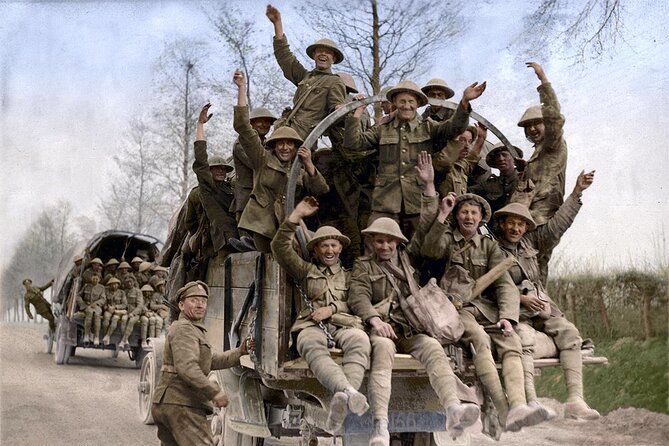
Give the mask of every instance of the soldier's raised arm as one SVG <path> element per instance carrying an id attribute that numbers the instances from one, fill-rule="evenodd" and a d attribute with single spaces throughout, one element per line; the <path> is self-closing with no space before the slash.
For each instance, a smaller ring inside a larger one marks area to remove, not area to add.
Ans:
<path id="1" fill-rule="evenodd" d="M 49 282 L 44 285 L 40 287 L 39 286 L 40 291 L 44 291 L 52 286 L 54 282 L 54 279 L 51 279 Z"/>
<path id="2" fill-rule="evenodd" d="M 444 233 L 452 231 L 450 224 L 446 220 L 453 210 L 456 202 L 456 195 L 451 192 L 440 201 L 437 216 L 427 233 L 425 234 L 420 253 L 426 257 L 436 259 L 442 258 L 448 255 L 452 240 L 452 237 L 445 237 Z"/>
<path id="3" fill-rule="evenodd" d="M 423 191 L 421 197 L 421 210 L 418 225 L 416 230 L 407 246 L 407 251 L 410 256 L 414 258 L 419 257 L 425 235 L 429 230 L 433 223 L 436 217 L 438 209 L 438 196 L 434 182 L 435 172 L 432 163 L 432 157 L 428 152 L 423 151 L 419 153 L 416 168 L 419 177 L 423 184 Z"/>
<path id="4" fill-rule="evenodd" d="M 557 151 L 561 150 L 564 144 L 563 137 L 563 130 L 565 119 L 561 112 L 561 108 L 556 94 L 541 65 L 535 62 L 527 62 L 526 66 L 533 69 L 541 83 L 537 90 L 539 93 L 541 105 L 541 114 L 545 129 L 542 144 L 543 150 L 550 151 Z"/>
<path id="5" fill-rule="evenodd" d="M 304 260 L 296 253 L 292 246 L 293 235 L 303 219 L 314 214 L 318 209 L 318 203 L 314 197 L 306 197 L 299 202 L 289 216 L 284 221 L 275 235 L 271 243 L 272 252 L 280 265 L 297 281 L 302 281 L 306 279 L 311 263 Z"/>
<path id="6" fill-rule="evenodd" d="M 205 136 L 204 126 L 214 114 L 208 113 L 212 103 L 206 103 L 203 107 L 198 117 L 198 120 L 196 124 L 196 140 L 194 144 L 194 151 L 195 157 L 193 165 L 193 170 L 198 178 L 198 183 L 202 186 L 213 190 L 214 186 L 214 182 L 208 162 L 207 147 Z"/>
<path id="7" fill-rule="evenodd" d="M 380 137 L 380 126 L 374 126 L 363 132 L 361 118 L 365 110 L 365 106 L 360 106 L 351 114 L 347 115 L 345 122 L 345 128 L 343 145 L 347 150 L 354 151 L 362 151 L 372 149 L 378 149 Z M 360 95 L 359 99 L 364 99 L 364 96 Z"/>
<path id="8" fill-rule="evenodd" d="M 464 132 L 467 127 L 471 110 L 471 106 L 470 101 L 477 99 L 482 95 L 486 88 L 488 82 L 484 81 L 483 83 L 479 84 L 475 82 L 467 87 L 463 92 L 463 95 L 453 116 L 447 120 L 439 123 L 434 123 L 430 130 L 432 137 L 445 142 Z"/>
<path id="9" fill-rule="evenodd" d="M 308 71 L 297 59 L 291 51 L 286 37 L 284 33 L 283 25 L 280 11 L 269 3 L 266 10 L 266 15 L 270 21 L 274 26 L 274 35 L 273 44 L 275 57 L 286 79 L 296 85 L 305 77 Z"/>
<path id="10" fill-rule="evenodd" d="M 256 170 L 265 165 L 266 152 L 259 135 L 252 127 L 250 121 L 247 93 L 247 87 L 244 74 L 240 70 L 236 70 L 233 76 L 233 83 L 238 87 L 237 104 L 234 108 L 233 125 L 234 129 L 239 135 L 239 141 L 245 149 L 245 153 L 248 158 L 249 165 L 252 169 Z"/>

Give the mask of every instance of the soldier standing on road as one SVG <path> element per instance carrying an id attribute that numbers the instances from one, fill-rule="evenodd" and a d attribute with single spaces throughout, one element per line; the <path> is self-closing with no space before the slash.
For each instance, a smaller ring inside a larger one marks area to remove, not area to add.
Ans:
<path id="1" fill-rule="evenodd" d="M 561 205 L 565 194 L 565 181 L 567 158 L 567 145 L 563 137 L 563 130 L 565 119 L 560 110 L 560 105 L 555 92 L 543 69 L 537 62 L 527 62 L 527 67 L 532 68 L 541 82 L 538 88 L 541 104 L 527 108 L 517 125 L 523 127 L 528 140 L 534 144 L 534 151 L 527 163 L 515 194 L 511 197 L 511 202 L 517 202 L 527 205 L 537 226 L 545 224 Z M 542 283 L 546 283 L 548 272 L 548 263 L 552 253 L 552 248 L 547 251 L 539 253 L 539 265 L 541 273 Z"/>
<path id="2" fill-rule="evenodd" d="M 217 407 L 225 407 L 228 403 L 228 398 L 219 386 L 208 379 L 209 372 L 240 365 L 240 357 L 254 347 L 252 339 L 245 339 L 239 347 L 220 354 L 212 354 L 211 348 L 203 322 L 207 307 L 208 291 L 207 285 L 200 281 L 188 283 L 177 292 L 176 299 L 180 312 L 177 320 L 173 322 L 168 331 L 164 349 L 160 380 L 154 392 L 152 415 L 158 430 L 157 435 L 163 445 L 214 445 L 210 425 L 206 417 L 209 410 L 208 404 L 209 400 Z"/>
<path id="3" fill-rule="evenodd" d="M 317 41 L 306 49 L 306 53 L 315 63 L 315 68 L 309 71 L 301 64 L 290 50 L 287 39 L 284 33 L 282 19 L 279 10 L 268 4 L 266 12 L 267 17 L 273 23 L 275 32 L 273 41 L 275 57 L 286 79 L 293 83 L 297 88 L 293 101 L 293 108 L 287 116 L 283 116 L 275 124 L 275 129 L 285 125 L 294 129 L 303 141 L 318 123 L 336 108 L 347 102 L 345 85 L 341 78 L 333 73 L 331 69 L 332 65 L 342 62 L 345 57 L 332 40 L 324 38 Z"/>
<path id="4" fill-rule="evenodd" d="M 43 291 L 44 291 L 53 285 L 53 279 L 46 284 L 40 287 L 32 286 L 32 279 L 25 279 L 22 283 L 25 289 L 24 302 L 24 307 L 29 319 L 33 319 L 33 315 L 31 312 L 30 307 L 31 303 L 35 309 L 35 313 L 41 316 L 48 321 L 50 330 L 55 331 L 55 323 L 53 314 L 51 309 L 51 305 L 43 296 Z"/>
<path id="5" fill-rule="evenodd" d="M 252 233 L 256 250 L 267 253 L 271 251 L 270 243 L 278 228 L 279 221 L 283 221 L 283 212 L 288 176 L 295 157 L 299 156 L 302 162 L 302 170 L 297 183 L 296 197 L 307 195 L 317 196 L 328 192 L 329 188 L 325 180 L 312 162 L 310 149 L 301 146 L 303 141 L 292 127 L 283 127 L 276 129 L 266 141 L 266 145 L 271 150 L 266 150 L 257 133 L 251 126 L 249 120 L 246 91 L 246 83 L 242 71 L 236 71 L 233 79 L 238 88 L 238 100 L 234 110 L 234 128 L 237 132 L 254 171 L 254 188 L 238 226 Z"/>
<path id="6" fill-rule="evenodd" d="M 107 302 L 104 314 L 102 326 L 102 332 L 104 333 L 103 344 L 108 345 L 111 343 L 110 338 L 116 329 L 120 319 L 123 327 L 127 322 L 127 299 L 124 291 L 119 289 L 121 281 L 115 277 L 110 277 L 107 283 L 108 290 L 106 294 L 107 298 Z"/>
<path id="7" fill-rule="evenodd" d="M 521 305 L 520 322 L 516 328 L 523 346 L 523 363 L 525 375 L 525 390 L 529 403 L 538 405 L 534 381 L 534 330 L 543 331 L 553 339 L 559 351 L 560 362 L 564 371 L 568 394 L 565 406 L 565 418 L 586 419 L 599 419 L 599 413 L 588 406 L 583 397 L 582 357 L 581 352 L 582 340 L 578 329 L 564 317 L 563 313 L 546 293 L 546 289 L 541 281 L 538 254 L 546 247 L 553 248 L 573 222 L 582 205 L 580 198 L 583 192 L 593 183 L 594 171 L 586 174 L 582 172 L 579 176 L 573 191 L 556 212 L 545 224 L 537 228 L 528 207 L 519 203 L 511 203 L 495 213 L 495 218 L 498 222 L 501 248 L 506 255 L 515 257 L 518 261 L 508 272 L 521 293 L 520 299 Z"/>
<path id="8" fill-rule="evenodd" d="M 123 336 L 119 344 L 118 348 L 123 350 L 128 347 L 128 340 L 133 331 L 136 322 L 140 320 L 140 317 L 143 317 L 144 307 L 144 301 L 142 292 L 136 285 L 135 278 L 130 274 L 124 278 L 123 286 L 124 284 L 126 296 L 128 316 L 127 321 L 127 326 L 122 324 L 121 329 Z M 148 324 L 148 319 L 144 318 L 141 325 Z"/>
<path id="9" fill-rule="evenodd" d="M 340 429 L 349 411 L 361 416 L 369 407 L 365 396 L 359 392 L 368 362 L 371 349 L 369 338 L 362 328 L 361 320 L 348 313 L 347 294 L 349 283 L 349 272 L 341 265 L 339 257 L 343 249 L 349 245 L 350 239 L 331 226 L 320 226 L 306 247 L 315 254 L 317 262 L 305 262 L 292 247 L 293 236 L 301 220 L 315 214 L 319 205 L 313 197 L 307 197 L 299 203 L 280 227 L 271 244 L 275 259 L 303 288 L 314 307 L 302 310 L 291 328 L 291 334 L 297 335 L 296 343 L 298 352 L 307 362 L 314 375 L 324 387 L 333 394 L 326 427 L 332 434 Z M 326 333 L 317 325 L 322 322 L 343 352 L 342 367 L 338 366 L 330 356 Z"/>
<path id="10" fill-rule="evenodd" d="M 446 100 L 451 98 L 454 96 L 454 92 L 443 79 L 437 78 L 433 78 L 426 83 L 421 89 L 428 98 L 432 98 L 440 100 Z M 429 105 L 422 114 L 422 118 L 425 119 L 429 118 L 437 122 L 441 122 L 449 119 L 453 116 L 454 111 L 446 107 Z"/>
<path id="11" fill-rule="evenodd" d="M 461 340 L 467 349 L 473 345 L 475 371 L 499 413 L 500 421 L 508 431 L 513 431 L 545 421 L 549 415 L 543 407 L 528 406 L 525 396 L 523 368 L 521 358 L 522 351 L 521 342 L 513 327 L 519 321 L 519 293 L 508 273 L 505 272 L 480 295 L 465 303 L 459 312 L 465 330 Z M 464 268 L 475 281 L 504 260 L 505 256 L 495 241 L 479 234 L 479 227 L 488 221 L 491 216 L 489 205 L 482 197 L 469 193 L 457 197 L 452 193 L 442 199 L 432 226 L 425 236 L 420 248 L 421 254 L 430 259 L 447 259 L 452 265 Z M 501 361 L 506 390 L 502 387 L 491 349 L 491 339 Z M 497 327 L 491 333 L 487 333 L 483 326 Z M 454 221 L 453 226 L 446 220 L 452 213 Z M 420 219 L 431 220 L 424 212 Z"/>
<path id="12" fill-rule="evenodd" d="M 485 82 L 480 85 L 474 83 L 466 88 L 454 116 L 450 119 L 440 123 L 430 120 L 423 120 L 417 113 L 417 108 L 427 104 L 427 98 L 414 82 L 407 80 L 388 90 L 387 97 L 396 107 L 396 113 L 391 121 L 363 132 L 360 120 L 365 107 L 358 108 L 353 115 L 347 117 L 344 147 L 350 150 L 378 150 L 378 163 L 372 200 L 372 211 L 370 222 L 380 217 L 388 217 L 397 221 L 405 234 L 412 236 L 418 223 L 421 203 L 421 183 L 414 168 L 421 151 L 434 152 L 433 147 L 437 142 L 442 144 L 465 131 L 471 109 L 470 101 L 480 97 L 486 87 Z"/>
<path id="13" fill-rule="evenodd" d="M 106 303 L 106 292 L 104 287 L 100 283 L 100 274 L 96 273 L 91 273 L 90 278 L 90 283 L 86 283 L 77 297 L 78 313 L 78 317 L 84 317 L 84 329 L 83 344 L 89 343 L 92 335 L 94 346 L 99 345 L 100 341 L 99 337 L 101 325 L 101 321 L 103 308 Z M 93 332 L 91 335 L 91 323 L 93 326 Z"/>

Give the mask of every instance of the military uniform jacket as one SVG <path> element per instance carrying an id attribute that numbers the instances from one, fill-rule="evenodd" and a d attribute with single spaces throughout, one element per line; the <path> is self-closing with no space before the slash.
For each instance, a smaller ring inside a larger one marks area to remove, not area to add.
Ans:
<path id="1" fill-rule="evenodd" d="M 167 306 L 165 304 L 164 294 L 159 292 L 154 292 L 151 297 L 146 303 L 147 308 L 152 311 L 156 311 L 160 309 L 167 309 Z"/>
<path id="2" fill-rule="evenodd" d="M 83 310 L 90 305 L 96 305 L 102 308 L 106 302 L 106 292 L 104 286 L 98 283 L 98 284 L 94 286 L 91 284 L 85 284 L 80 293 L 77 297 L 77 303 L 80 310 Z"/>
<path id="3" fill-rule="evenodd" d="M 442 177 L 437 189 L 442 197 L 453 191 L 456 195 L 461 195 L 467 192 L 468 178 L 471 173 L 478 163 L 480 159 L 479 155 L 472 154 L 462 160 L 458 160 L 459 152 L 465 145 L 459 141 L 451 140 L 440 151 L 433 155 L 433 164 L 436 174 Z"/>
<path id="4" fill-rule="evenodd" d="M 186 204 L 186 212 L 184 218 L 184 224 L 188 233 L 193 234 L 197 231 L 201 220 L 205 218 L 205 214 L 201 199 L 199 186 L 195 186 L 189 193 Z"/>
<path id="5" fill-rule="evenodd" d="M 539 226 L 536 230 L 526 233 L 518 243 L 510 243 L 501 239 L 500 246 L 505 255 L 515 257 L 519 265 L 512 266 L 509 271 L 511 278 L 518 287 L 523 280 L 529 280 L 540 290 L 546 293 L 545 287 L 541 280 L 541 273 L 539 268 L 538 257 L 539 252 L 552 249 L 556 246 L 562 236 L 572 224 L 582 205 L 579 200 L 569 196 L 551 219 L 545 225 Z M 551 300 L 551 305 L 557 309 L 557 305 Z"/>
<path id="6" fill-rule="evenodd" d="M 274 204 L 278 200 L 282 203 L 286 192 L 287 182 L 292 163 L 282 164 L 272 151 L 265 150 L 258 134 L 250 125 L 248 107 L 234 106 L 234 128 L 239 134 L 239 139 L 245 150 L 254 173 L 252 194 L 239 222 L 239 227 L 272 238 L 278 229 L 278 221 L 275 215 Z M 303 169 L 297 181 L 296 197 L 307 195 L 317 196 L 328 192 L 329 188 L 323 176 L 317 171 L 313 178 Z"/>
<path id="7" fill-rule="evenodd" d="M 30 315 L 32 314 L 30 310 L 30 304 L 34 305 L 36 313 L 44 312 L 44 310 L 50 308 L 50 304 L 43 296 L 43 291 L 47 289 L 51 286 L 51 282 L 47 283 L 47 284 L 40 287 L 31 286 L 24 294 L 24 305 L 26 313 Z"/>
<path id="8" fill-rule="evenodd" d="M 421 116 L 424 120 L 429 118 L 437 122 L 441 122 L 449 119 L 454 115 L 454 111 L 448 108 L 444 107 L 439 107 L 438 111 L 435 112 L 433 105 L 429 105 L 424 111 Z"/>
<path id="9" fill-rule="evenodd" d="M 107 291 L 107 296 L 106 303 L 108 308 L 113 306 L 115 310 L 127 310 L 127 301 L 125 292 L 119 289 L 113 292 L 111 291 Z"/>
<path id="10" fill-rule="evenodd" d="M 490 205 L 492 213 L 500 209 L 510 202 L 510 199 L 518 184 L 519 177 L 517 171 L 513 170 L 513 174 L 506 176 L 501 176 L 493 175 L 478 183 L 469 187 L 468 191 L 483 197 L 487 200 Z"/>
<path id="11" fill-rule="evenodd" d="M 535 186 L 535 193 L 530 206 L 531 213 L 537 225 L 542 225 L 554 214 L 562 203 L 565 192 L 565 182 L 567 158 L 567 145 L 563 137 L 564 117 L 560 112 L 560 105 L 551 84 L 541 84 L 537 89 L 540 95 L 545 133 L 544 139 L 541 145 L 537 146 L 529 160 L 523 174 L 523 179 L 532 181 Z"/>
<path id="12" fill-rule="evenodd" d="M 352 116 L 347 117 L 344 146 L 350 150 L 367 150 L 374 149 L 378 151 L 378 163 L 372 199 L 372 212 L 399 213 L 403 210 L 407 214 L 418 214 L 420 210 L 420 196 L 422 192 L 422 184 L 415 169 L 419 152 L 424 151 L 432 154 L 434 144 L 444 142 L 463 132 L 468 122 L 469 112 L 459 106 L 454 115 L 450 120 L 439 123 L 431 120 L 423 120 L 417 115 L 413 121 L 402 123 L 396 119 L 362 132 L 360 119 Z"/>
<path id="13" fill-rule="evenodd" d="M 145 272 L 141 272 L 141 273 L 137 271 L 134 274 L 135 279 L 138 284 L 140 288 L 145 285 L 148 284 L 150 278 L 149 274 Z"/>
<path id="14" fill-rule="evenodd" d="M 421 255 L 434 259 L 447 259 L 454 265 L 458 265 L 467 270 L 472 278 L 476 280 L 482 276 L 492 268 L 504 260 L 505 255 L 496 241 L 478 234 L 468 241 L 465 240 L 463 235 L 447 221 L 442 223 L 435 219 L 420 248 Z M 519 319 L 519 293 L 508 272 L 506 272 L 479 296 L 474 297 L 468 305 L 474 305 L 491 322 L 496 323 L 502 318 L 517 323 Z M 463 250 L 466 244 L 470 245 L 467 249 Z"/>
<path id="15" fill-rule="evenodd" d="M 127 306 L 129 316 L 141 316 L 145 310 L 144 303 L 144 298 L 142 293 L 140 289 L 134 287 L 130 289 L 125 291 L 126 294 Z"/>
<path id="16" fill-rule="evenodd" d="M 92 267 L 89 266 L 89 267 L 85 269 L 82 275 L 83 283 L 87 284 L 91 282 L 91 277 L 95 274 L 97 274 L 93 271 Z M 96 273 L 102 276 L 102 271 Z"/>
<path id="17" fill-rule="evenodd" d="M 347 294 L 349 286 L 349 272 L 339 264 L 329 267 L 308 262 L 302 259 L 292 248 L 292 237 L 295 232 L 297 225 L 286 220 L 281 225 L 272 242 L 272 250 L 277 261 L 294 279 L 302 285 L 313 304 L 314 308 L 319 308 L 330 305 L 335 313 L 349 313 L 347 301 Z M 304 308 L 297 318 L 292 327 L 290 332 L 296 332 L 310 326 L 317 325 L 311 320 L 307 319 L 312 310 Z"/>
<path id="18" fill-rule="evenodd" d="M 194 145 L 195 157 L 193 168 L 198 180 L 200 198 L 205 212 L 210 222 L 209 228 L 213 247 L 216 252 L 223 248 L 229 238 L 238 238 L 236 219 L 232 210 L 233 192 L 231 184 L 227 181 L 217 182 L 213 180 L 208 163 L 207 148 L 206 141 L 195 141 Z"/>
<path id="19" fill-rule="evenodd" d="M 207 339 L 206 330 L 202 322 L 192 322 L 181 313 L 177 321 L 173 322 L 168 330 L 163 353 L 163 367 L 160 379 L 154 393 L 153 404 L 166 403 L 192 407 L 200 409 L 207 409 L 206 403 L 222 390 L 219 385 L 209 380 L 208 375 L 210 371 L 228 368 L 239 365 L 241 353 L 239 348 L 212 355 L 211 346 Z"/>
<path id="20" fill-rule="evenodd" d="M 339 105 L 347 102 L 345 85 L 339 76 L 333 74 L 331 70 L 323 71 L 316 69 L 309 71 L 299 62 L 290 49 L 285 33 L 281 38 L 274 38 L 273 42 L 274 48 L 274 54 L 285 78 L 297 86 L 293 101 L 294 107 L 304 95 L 308 95 L 288 122 L 284 124 L 294 129 L 304 140 L 316 125 Z"/>
<path id="21" fill-rule="evenodd" d="M 236 213 L 242 213 L 250 198 L 253 187 L 253 169 L 244 148 L 237 139 L 233 146 L 233 160 L 235 168 L 236 180 L 234 187 L 234 204 L 233 208 Z M 262 144 L 264 142 L 261 137 Z"/>

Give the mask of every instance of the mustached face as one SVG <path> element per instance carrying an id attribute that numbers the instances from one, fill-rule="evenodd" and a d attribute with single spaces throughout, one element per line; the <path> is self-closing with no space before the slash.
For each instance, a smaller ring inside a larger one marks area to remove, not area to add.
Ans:
<path id="1" fill-rule="evenodd" d="M 499 226 L 502 230 L 503 238 L 507 241 L 511 243 L 518 243 L 527 231 L 527 222 L 525 219 L 512 215 L 508 215 L 499 222 Z"/>

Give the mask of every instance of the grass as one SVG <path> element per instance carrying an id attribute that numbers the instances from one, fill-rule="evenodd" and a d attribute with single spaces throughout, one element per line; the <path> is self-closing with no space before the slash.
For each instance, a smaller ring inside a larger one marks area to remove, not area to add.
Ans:
<path id="1" fill-rule="evenodd" d="M 589 405 L 601 412 L 605 413 L 620 407 L 631 407 L 644 408 L 656 412 L 669 413 L 669 394 L 668 345 L 666 337 L 643 341 L 628 337 L 614 341 L 600 342 L 596 347 L 596 356 L 606 356 L 609 360 L 609 366 L 584 366 L 584 388 L 585 398 Z M 564 402 L 566 398 L 566 389 L 561 368 L 554 368 L 549 370 L 544 369 L 543 374 L 535 379 L 538 396 L 543 397 L 550 397 Z"/>

